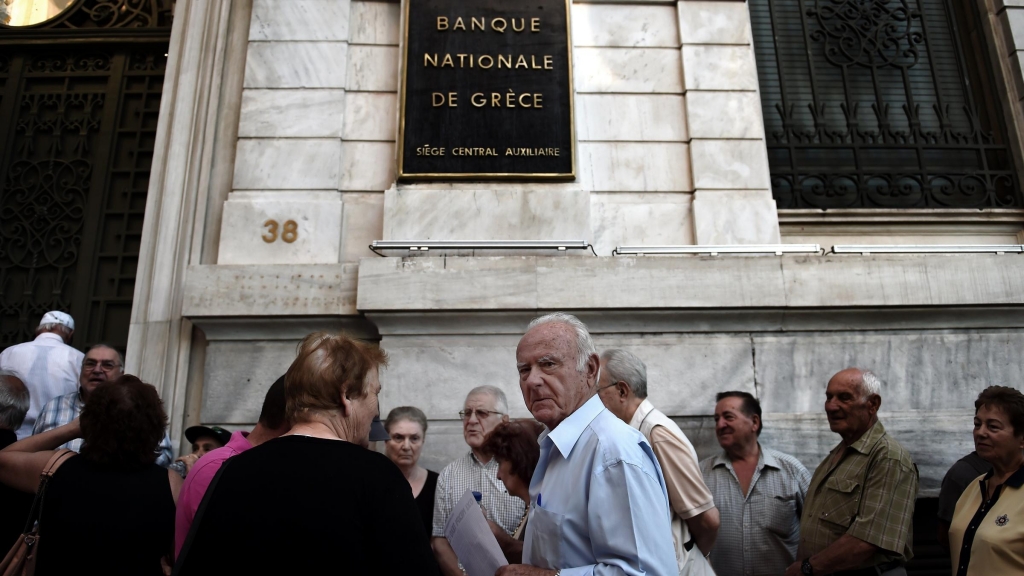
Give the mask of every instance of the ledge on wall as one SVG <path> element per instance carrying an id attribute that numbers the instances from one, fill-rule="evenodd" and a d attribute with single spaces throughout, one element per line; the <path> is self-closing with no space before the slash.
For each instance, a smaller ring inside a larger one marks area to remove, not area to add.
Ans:
<path id="1" fill-rule="evenodd" d="M 1020 307 L 1024 302 L 1024 258 L 1014 255 L 960 254 L 889 254 L 862 256 L 858 255 L 714 257 L 710 256 L 557 259 L 538 257 L 450 258 L 373 258 L 360 261 L 356 307 L 362 312 L 403 310 L 407 311 L 608 309 L 778 309 L 1000 306 Z"/>

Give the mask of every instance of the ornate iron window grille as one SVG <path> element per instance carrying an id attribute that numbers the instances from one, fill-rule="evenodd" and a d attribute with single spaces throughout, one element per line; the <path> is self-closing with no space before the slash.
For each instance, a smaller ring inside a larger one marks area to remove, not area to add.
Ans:
<path id="1" fill-rule="evenodd" d="M 968 67 L 959 28 L 979 21 L 972 6 L 954 6 L 954 0 L 749 0 L 774 194 L 779 208 L 973 208 L 1021 206 L 1021 193 L 997 105 L 990 98 L 976 96 L 991 80 L 984 66 Z"/>
<path id="2" fill-rule="evenodd" d="M 101 341 L 125 349 L 165 64 L 172 3 L 165 0 L 78 0 L 69 10 L 51 21 L 23 29 L 0 26 L 0 349 L 30 339 L 42 313 L 56 308 L 71 312 L 76 321 L 75 346 Z"/>

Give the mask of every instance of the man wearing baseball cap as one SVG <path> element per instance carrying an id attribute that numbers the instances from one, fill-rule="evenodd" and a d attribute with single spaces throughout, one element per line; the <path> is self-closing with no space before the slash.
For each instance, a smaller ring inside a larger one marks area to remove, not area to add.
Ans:
<path id="1" fill-rule="evenodd" d="M 192 446 L 192 454 L 200 458 L 208 452 L 224 446 L 229 442 L 232 436 L 231 432 L 220 427 L 216 426 L 211 427 L 203 426 L 193 426 L 185 429 L 185 436 Z"/>
<path id="2" fill-rule="evenodd" d="M 34 423 L 42 407 L 53 398 L 76 391 L 84 354 L 68 345 L 74 332 L 74 322 L 71 316 L 61 311 L 50 311 L 43 315 L 33 341 L 12 346 L 0 353 L 0 370 L 9 371 L 23 381 L 30 394 L 30 407 L 22 424 L 16 432 L 19 440 L 31 435 Z"/>

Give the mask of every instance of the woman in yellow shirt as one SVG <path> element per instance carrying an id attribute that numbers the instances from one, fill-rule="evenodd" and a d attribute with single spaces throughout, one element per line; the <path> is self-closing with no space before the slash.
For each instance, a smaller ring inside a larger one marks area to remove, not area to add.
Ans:
<path id="1" fill-rule="evenodd" d="M 977 453 L 993 466 L 993 470 L 980 477 L 967 488 L 958 500 L 949 532 L 953 571 L 954 576 L 970 576 L 1024 574 L 1024 459 L 1024 394 L 1010 387 L 994 386 L 982 391 L 975 404 L 974 439 Z"/>

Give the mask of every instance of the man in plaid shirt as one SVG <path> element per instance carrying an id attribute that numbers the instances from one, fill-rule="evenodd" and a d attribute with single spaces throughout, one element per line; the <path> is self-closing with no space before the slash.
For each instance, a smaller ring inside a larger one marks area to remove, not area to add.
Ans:
<path id="1" fill-rule="evenodd" d="M 101 383 L 115 380 L 123 375 L 123 358 L 118 351 L 104 344 L 95 344 L 85 354 L 79 378 L 79 387 L 77 391 L 54 398 L 45 404 L 36 419 L 32 434 L 38 434 L 69 423 L 79 416 L 90 393 Z M 172 463 L 172 444 L 166 432 L 158 448 L 156 464 L 166 467 Z M 79 438 L 60 446 L 78 452 L 81 448 L 83 440 Z"/>
<path id="2" fill-rule="evenodd" d="M 872 372 L 851 368 L 838 373 L 827 383 L 825 408 L 831 430 L 842 436 L 842 441 L 817 468 L 812 477 L 801 519 L 801 536 L 797 559 L 786 571 L 786 576 L 825 574 L 898 576 L 907 574 L 903 566 L 913 557 L 911 548 L 913 515 L 919 480 L 918 471 L 907 450 L 885 431 L 877 416 L 881 401 L 881 382 Z"/>

